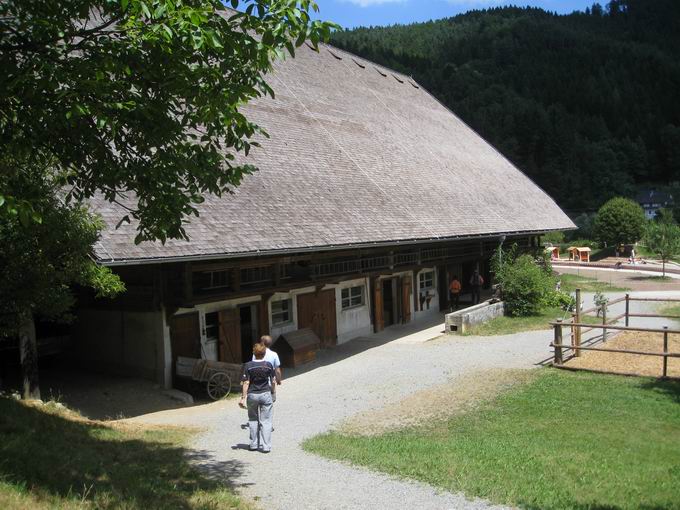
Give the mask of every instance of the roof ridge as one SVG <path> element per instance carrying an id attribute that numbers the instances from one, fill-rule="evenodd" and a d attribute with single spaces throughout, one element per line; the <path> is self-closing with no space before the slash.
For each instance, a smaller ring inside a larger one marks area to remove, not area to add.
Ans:
<path id="1" fill-rule="evenodd" d="M 355 54 L 347 50 L 340 48 L 329 43 L 320 42 L 318 47 L 325 47 L 329 51 L 334 51 L 343 53 L 353 59 L 357 59 L 362 61 L 368 64 L 384 70 L 388 72 L 405 78 L 419 85 L 413 77 L 404 73 L 391 68 Z"/>

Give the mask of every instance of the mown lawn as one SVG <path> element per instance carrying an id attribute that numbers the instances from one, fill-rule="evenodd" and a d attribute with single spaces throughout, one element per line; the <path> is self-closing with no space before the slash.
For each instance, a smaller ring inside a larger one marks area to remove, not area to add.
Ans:
<path id="1" fill-rule="evenodd" d="M 574 292 L 578 287 L 584 292 L 621 292 L 631 290 L 629 288 L 611 285 L 610 283 L 593 278 L 565 273 L 559 275 L 558 278 L 561 282 L 561 290 L 570 293 Z"/>
<path id="2" fill-rule="evenodd" d="M 238 472 L 238 466 L 215 466 L 216 470 L 224 469 L 219 482 L 207 479 L 189 464 L 184 445 L 192 432 L 176 428 L 146 428 L 138 426 L 105 424 L 84 419 L 53 404 L 29 405 L 7 398 L 0 398 L 0 509 L 131 509 L 243 509 L 251 507 L 238 499 L 227 485 L 229 474 Z"/>
<path id="3" fill-rule="evenodd" d="M 526 331 L 543 330 L 547 330 L 551 328 L 550 323 L 560 318 L 566 321 L 571 318 L 570 313 L 566 312 L 559 307 L 543 309 L 540 314 L 524 317 L 510 317 L 508 316 L 498 317 L 487 322 L 473 327 L 465 335 L 488 336 L 503 335 L 516 333 Z M 582 318 L 583 323 L 600 323 L 602 320 L 585 314 Z"/>
<path id="4" fill-rule="evenodd" d="M 416 479 L 440 488 L 524 508 L 559 509 L 665 509 L 680 508 L 680 382 L 563 372 L 556 369 L 546 369 L 534 381 L 507 393 L 471 412 L 431 426 L 369 437 L 352 436 L 330 433 L 311 438 L 303 444 L 307 450 L 330 458 L 362 465 L 397 476 Z"/>

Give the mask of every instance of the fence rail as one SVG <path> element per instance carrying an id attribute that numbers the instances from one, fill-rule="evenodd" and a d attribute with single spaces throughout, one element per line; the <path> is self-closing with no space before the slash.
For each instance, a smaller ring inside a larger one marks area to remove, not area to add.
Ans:
<path id="1" fill-rule="evenodd" d="M 668 377 L 668 358 L 680 358 L 680 353 L 668 351 L 668 340 L 669 334 L 680 334 L 680 329 L 658 328 L 630 327 L 630 318 L 659 318 L 680 319 L 679 315 L 668 315 L 653 313 L 630 313 L 630 303 L 634 301 L 651 302 L 676 302 L 680 303 L 680 299 L 648 298 L 635 298 L 627 294 L 623 297 L 611 301 L 601 307 L 597 307 L 581 310 L 581 290 L 576 288 L 576 303 L 575 310 L 571 315 L 571 319 L 565 321 L 561 319 L 550 323 L 554 331 L 554 337 L 550 345 L 554 350 L 553 365 L 562 368 L 567 368 L 573 370 L 584 370 L 598 372 L 603 371 L 564 366 L 564 351 L 572 351 L 574 357 L 579 357 L 582 351 L 606 352 L 657 357 L 663 357 L 662 378 Z M 651 352 L 634 350 L 598 347 L 592 346 L 599 341 L 606 343 L 608 331 L 658 333 L 663 334 L 663 352 Z M 625 301 L 625 312 L 614 317 L 607 318 L 607 307 Z M 602 313 L 602 324 L 583 323 L 581 318 L 592 312 Z M 582 335 L 598 329 L 602 330 L 602 336 L 585 340 L 588 345 L 583 345 Z M 571 340 L 570 344 L 563 344 L 563 329 L 565 325 L 569 327 Z M 624 326 L 615 325 L 623 318 L 625 322 Z"/>

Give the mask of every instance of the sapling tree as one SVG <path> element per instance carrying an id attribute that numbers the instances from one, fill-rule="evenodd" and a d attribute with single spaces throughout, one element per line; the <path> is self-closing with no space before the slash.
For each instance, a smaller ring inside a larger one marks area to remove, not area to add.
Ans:
<path id="1" fill-rule="evenodd" d="M 662 276 L 665 277 L 665 267 L 667 262 L 674 256 L 680 254 L 680 227 L 673 222 L 650 222 L 647 226 L 645 237 L 645 244 L 653 253 L 657 254 L 662 263 Z"/>

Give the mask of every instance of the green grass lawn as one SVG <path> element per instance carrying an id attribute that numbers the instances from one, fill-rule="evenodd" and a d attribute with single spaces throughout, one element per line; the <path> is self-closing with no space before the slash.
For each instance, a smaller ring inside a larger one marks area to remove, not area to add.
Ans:
<path id="1" fill-rule="evenodd" d="M 192 433 L 183 428 L 151 428 L 89 421 L 51 404 L 41 406 L 29 405 L 7 398 L 0 398 L 0 509 L 54 509 L 243 509 L 251 507 L 238 499 L 227 485 L 228 475 L 222 475 L 219 482 L 207 479 L 188 463 L 184 445 Z M 238 465 L 224 467 L 226 472 L 238 472 Z"/>
<path id="2" fill-rule="evenodd" d="M 411 478 L 451 491 L 463 491 L 468 497 L 479 497 L 499 503 L 537 509 L 665 509 L 680 508 L 680 382 L 565 372 L 554 369 L 544 369 L 543 373 L 524 386 L 512 390 L 470 412 L 431 426 L 368 437 L 342 435 L 335 432 L 313 437 L 303 444 L 307 450 L 330 458 L 365 466 L 397 476 Z"/>
<path id="3" fill-rule="evenodd" d="M 561 317 L 565 321 L 571 318 L 570 313 L 566 312 L 559 307 L 543 309 L 540 314 L 526 317 L 510 317 L 508 316 L 498 317 L 487 322 L 473 327 L 469 329 L 466 335 L 485 336 L 491 336 L 511 334 L 526 331 L 547 330 L 552 327 L 548 324 Z M 581 317 L 584 323 L 600 323 L 602 319 L 598 319 L 593 316 L 585 315 Z"/>
<path id="4" fill-rule="evenodd" d="M 559 278 L 561 282 L 561 289 L 566 292 L 573 293 L 578 287 L 584 292 L 619 292 L 631 290 L 629 288 L 610 285 L 609 283 L 585 276 L 564 273 L 559 275 Z"/>

